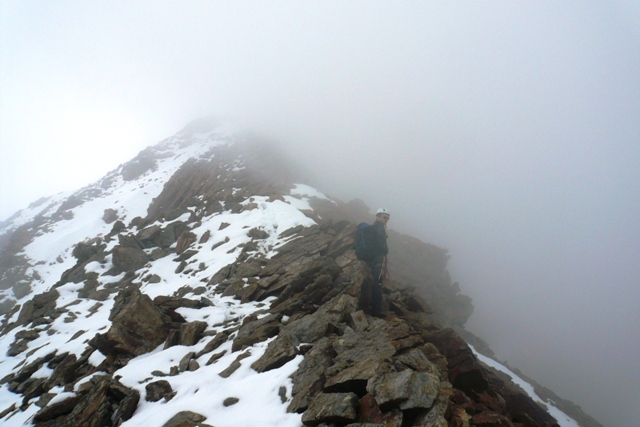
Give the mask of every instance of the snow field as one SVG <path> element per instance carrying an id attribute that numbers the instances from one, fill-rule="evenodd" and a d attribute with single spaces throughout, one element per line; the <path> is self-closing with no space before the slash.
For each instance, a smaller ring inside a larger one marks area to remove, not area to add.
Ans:
<path id="1" fill-rule="evenodd" d="M 286 397 L 291 399 L 291 374 L 296 371 L 302 355 L 278 369 L 259 374 L 249 367 L 264 354 L 269 341 L 256 344 L 249 349 L 252 355 L 241 361 L 241 367 L 226 379 L 217 375 L 232 363 L 241 352 L 230 353 L 234 333 L 216 352 L 226 350 L 226 354 L 210 365 L 205 366 L 212 353 L 199 357 L 200 369 L 171 377 L 152 377 L 154 369 L 166 373 L 188 353 L 202 350 L 210 338 L 206 337 L 192 347 L 176 346 L 162 351 L 163 344 L 152 352 L 135 358 L 113 375 L 122 375 L 120 382 L 141 392 L 141 401 L 133 418 L 126 422 L 125 426 L 161 425 L 179 411 L 190 410 L 208 416 L 207 423 L 218 426 L 300 426 L 300 414 L 288 414 L 279 394 L 281 387 L 286 388 Z M 189 159 L 206 155 L 212 146 L 230 142 L 229 134 L 212 132 L 187 138 L 173 137 L 154 147 L 167 151 L 158 155 L 156 168 L 131 181 L 124 181 L 117 170 L 111 173 L 112 183 L 102 194 L 72 209 L 73 218 L 45 225 L 23 252 L 33 264 L 28 273 L 39 275 L 40 279 L 32 283 L 32 293 L 18 302 L 23 303 L 34 295 L 47 291 L 58 281 L 63 272 L 75 265 L 76 261 L 71 254 L 75 243 L 106 235 L 113 226 L 101 220 L 105 209 L 117 209 L 119 218 L 125 222 L 137 216 L 144 217 L 150 203 L 161 192 L 166 181 Z M 313 188 L 297 184 L 284 201 L 257 196 L 245 200 L 244 204 L 257 203 L 257 208 L 237 213 L 226 211 L 203 218 L 201 224 L 192 230 L 199 240 L 207 231 L 212 235 L 206 243 L 192 245 L 199 252 L 188 260 L 189 264 L 181 274 L 176 272 L 175 253 L 149 263 L 137 272 L 141 279 L 152 273 L 161 276 L 160 284 L 143 283 L 141 290 L 152 298 L 161 295 L 171 295 L 183 286 L 201 287 L 221 268 L 237 260 L 243 245 L 252 240 L 246 233 L 253 228 L 264 230 L 270 236 L 259 241 L 256 254 L 269 259 L 288 239 L 278 237 L 284 230 L 300 225 L 307 227 L 316 223 L 299 210 L 311 210 L 306 196 L 327 198 Z M 39 337 L 28 343 L 28 349 L 15 357 L 0 358 L 0 378 L 55 350 L 60 354 L 67 352 L 80 356 L 86 348 L 86 342 L 98 333 L 105 333 L 112 323 L 107 319 L 113 306 L 113 296 L 103 302 L 77 298 L 83 283 L 67 283 L 57 289 L 60 295 L 56 302 L 58 308 L 65 307 L 68 311 L 53 321 L 48 331 L 44 330 L 47 325 L 36 327 Z M 243 304 L 230 297 L 223 297 L 208 288 L 202 295 L 186 294 L 187 298 L 198 299 L 204 295 L 214 306 L 200 309 L 177 309 L 189 321 L 198 320 L 208 322 L 207 332 L 213 333 L 240 324 L 245 316 L 258 312 L 268 306 L 270 300 Z M 37 213 L 53 214 L 70 194 L 61 194 L 36 207 L 22 211 L 4 230 L 27 222 Z M 160 379 L 168 380 L 177 394 L 172 400 L 152 403 L 144 400 L 146 383 Z M 85 272 L 98 272 L 99 290 L 122 279 L 124 275 L 103 276 L 113 265 L 109 254 L 104 263 L 92 262 L 85 267 Z M 29 407 L 2 421 L 4 426 L 30 425 L 33 416 L 39 409 L 32 401 Z M 8 385 L 0 386 L 0 410 L 22 403 L 22 396 L 8 391 Z M 20 327 L 0 338 L 0 354 L 6 354 L 17 333 L 26 328 Z M 57 394 L 49 405 L 75 395 L 56 387 L 48 392 Z M 33 378 L 48 378 L 53 371 L 45 365 L 34 374 Z M 88 360 L 97 367 L 106 358 L 96 350 Z M 228 397 L 239 398 L 238 404 L 226 407 L 221 403 Z M 117 244 L 117 238 L 108 243 L 107 251 Z M 188 221 L 189 213 L 173 221 Z M 75 388 L 88 381 L 89 377 L 79 381 Z M 231 224 L 220 231 L 222 222 Z M 241 163 L 234 163 L 233 168 L 241 168 Z M 214 249 L 213 244 L 224 242 Z M 17 312 L 10 321 L 17 320 Z"/>

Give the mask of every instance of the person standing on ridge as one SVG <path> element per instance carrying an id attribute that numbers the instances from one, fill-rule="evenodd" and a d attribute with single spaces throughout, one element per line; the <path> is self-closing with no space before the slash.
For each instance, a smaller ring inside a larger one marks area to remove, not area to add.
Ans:
<path id="1" fill-rule="evenodd" d="M 388 251 L 387 240 L 386 225 L 390 218 L 388 210 L 384 208 L 380 208 L 377 212 L 375 221 L 371 227 L 371 241 L 370 256 L 365 259 L 363 259 L 371 270 L 373 280 L 369 287 L 363 284 L 361 291 L 360 300 L 360 308 L 368 314 L 369 302 L 371 306 L 370 315 L 381 318 L 385 317 L 382 313 L 382 281 L 386 274 L 386 264 Z"/>

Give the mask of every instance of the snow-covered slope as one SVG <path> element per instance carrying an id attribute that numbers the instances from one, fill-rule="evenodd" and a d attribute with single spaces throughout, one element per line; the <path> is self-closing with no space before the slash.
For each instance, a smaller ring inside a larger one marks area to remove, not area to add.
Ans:
<path id="1" fill-rule="evenodd" d="M 33 239 L 19 255 L 25 255 L 30 265 L 26 275 L 39 278 L 31 282 L 32 293 L 18 299 L 20 303 L 49 290 L 59 281 L 62 273 L 77 264 L 72 252 L 76 243 L 106 236 L 113 226 L 103 220 L 104 209 L 116 209 L 120 220 L 124 221 L 146 216 L 148 206 L 161 191 L 169 178 L 189 159 L 210 159 L 211 147 L 234 143 L 229 133 L 217 129 L 206 134 L 184 135 L 179 134 L 153 147 L 157 165 L 136 179 L 125 182 L 119 168 L 100 181 L 78 192 L 81 196 L 95 190 L 97 195 L 66 211 L 72 213 L 72 219 L 56 221 L 50 218 L 72 194 L 60 194 L 48 200 L 46 205 L 23 210 L 9 220 L 3 231 L 11 231 L 29 222 L 37 215 L 47 218 L 46 223 L 38 227 Z M 202 368 L 196 372 L 184 374 L 171 383 L 177 397 L 164 404 L 143 402 L 127 425 L 136 426 L 160 425 L 181 410 L 192 410 L 207 416 L 211 423 L 218 426 L 280 425 L 300 425 L 299 414 L 287 414 L 278 392 L 281 387 L 290 387 L 290 376 L 300 362 L 300 357 L 279 369 L 259 374 L 248 367 L 261 356 L 268 343 L 264 342 L 256 345 L 240 369 L 226 380 L 216 374 L 230 365 L 236 356 L 230 352 L 211 365 L 205 366 L 207 356 L 200 361 Z M 236 213 L 225 211 L 203 218 L 198 226 L 191 228 L 199 241 L 206 232 L 213 236 L 207 243 L 199 246 L 199 253 L 189 261 L 205 267 L 188 272 L 177 273 L 173 255 L 149 263 L 136 273 L 141 276 L 158 275 L 161 283 L 145 284 L 140 289 L 152 298 L 159 295 L 171 295 L 181 287 L 198 287 L 215 272 L 235 261 L 243 245 L 249 242 L 248 229 L 260 228 L 269 234 L 269 238 L 261 241 L 258 251 L 268 258 L 288 239 L 278 238 L 278 233 L 299 225 L 307 227 L 316 223 L 299 210 L 311 210 L 306 197 L 307 192 L 318 197 L 319 191 L 298 184 L 284 200 L 269 201 L 263 196 L 248 199 L 245 203 L 257 203 L 259 208 Z M 109 327 L 109 314 L 113 306 L 112 298 L 101 302 L 77 296 L 83 284 L 70 282 L 56 289 L 60 294 L 56 306 L 65 309 L 67 314 L 59 317 L 45 328 L 36 328 L 44 333 L 28 343 L 27 349 L 14 357 L 0 357 L 0 378 L 57 349 L 58 354 L 69 352 L 81 356 L 86 347 L 86 340 Z M 197 297 L 207 297 L 213 304 L 210 308 L 196 310 L 184 309 L 177 310 L 188 320 L 205 320 L 211 333 L 222 330 L 221 325 L 235 318 L 234 326 L 248 315 L 260 310 L 266 303 L 241 303 L 232 297 L 224 297 L 208 291 Z M 201 351 L 205 343 L 190 347 L 177 346 L 163 351 L 161 347 L 150 353 L 138 357 L 113 375 L 122 375 L 122 384 L 139 389 L 144 396 L 144 379 L 152 377 L 151 372 L 179 362 L 187 353 Z M 107 276 L 103 274 L 112 269 L 111 256 L 107 256 L 104 263 L 92 262 L 85 267 L 86 272 L 99 273 L 100 290 L 106 285 L 120 281 L 125 275 Z M 29 424 L 31 418 L 40 408 L 32 403 L 25 411 L 18 411 L 2 421 L 7 426 Z M 21 396 L 11 392 L 5 384 L 0 390 L 0 411 L 13 405 L 21 406 Z M 22 328 L 17 328 L 0 338 L 0 354 L 5 355 Z M 48 392 L 57 395 L 50 403 L 71 395 L 58 387 Z M 105 358 L 98 352 L 94 352 L 89 361 L 97 367 Z M 238 405 L 224 407 L 222 403 L 228 397 L 240 398 Z M 37 378 L 49 376 L 52 369 L 43 368 L 31 376 Z M 119 241 L 115 238 L 107 244 L 106 251 L 112 249 Z M 15 298 L 12 289 L 2 291 L 6 298 Z M 173 221 L 189 221 L 188 213 Z M 229 350 L 232 342 L 226 342 L 219 350 Z M 15 322 L 19 316 L 17 311 L 8 321 Z M 231 224 L 220 231 L 222 223 Z"/>
<path id="2" fill-rule="evenodd" d="M 287 276 L 281 266 L 268 275 L 251 271 L 252 265 L 268 266 L 285 245 L 303 237 L 300 232 L 316 225 L 312 200 L 333 203 L 324 194 L 306 185 L 260 182 L 258 186 L 243 181 L 247 158 L 239 152 L 230 156 L 223 155 L 238 143 L 230 129 L 219 126 L 209 130 L 184 131 L 148 149 L 101 180 L 73 194 L 61 194 L 19 212 L 3 224 L 0 234 L 19 236 L 5 244 L 4 278 L 14 277 L 13 285 L 0 291 L 6 310 L 0 338 L 0 421 L 3 426 L 58 425 L 52 409 L 45 419 L 33 417 L 44 408 L 63 407 L 99 385 L 99 377 L 111 377 L 133 392 L 117 401 L 124 402 L 137 391 L 140 398 L 126 417 L 115 411 L 112 425 L 135 426 L 162 426 L 178 413 L 189 411 L 206 417 L 206 426 L 301 426 L 301 414 L 286 412 L 293 397 L 292 377 L 304 359 L 303 345 L 280 366 L 259 372 L 250 366 L 260 360 L 275 337 L 233 348 L 241 326 L 269 318 L 269 306 L 280 301 L 267 292 L 274 280 Z M 158 298 L 181 298 L 173 316 L 185 325 L 201 324 L 201 337 L 225 337 L 210 354 L 212 340 L 196 339 L 194 343 L 173 346 L 163 342 L 150 351 L 132 355 L 122 362 L 108 352 L 96 350 L 95 337 L 108 335 L 114 328 L 114 317 L 121 309 L 117 298 L 133 286 L 159 305 Z M 186 180 L 193 188 L 173 188 L 171 178 L 195 161 L 211 164 L 209 181 Z M 122 247 L 144 257 L 134 269 L 126 269 L 113 258 Z M 150 402 L 148 386 L 160 380 L 169 383 L 171 394 Z M 164 191 L 168 208 L 159 215 L 148 215 L 148 210 Z M 224 280 L 232 275 L 226 269 L 242 261 L 249 270 L 233 282 Z M 341 268 L 360 271 L 341 250 L 333 255 Z M 214 204 L 205 194 L 211 180 L 222 182 Z M 545 403 L 563 427 L 573 427 L 578 424 Z M 265 289 L 262 298 L 239 298 L 243 291 L 260 292 Z M 368 320 L 372 328 L 388 328 L 384 321 Z M 326 238 L 340 234 L 341 228 L 326 230 Z M 274 321 L 286 325 L 290 315 L 281 315 Z M 452 387 L 442 378 L 441 391 Z M 60 369 L 70 359 L 71 370 Z M 321 255 L 315 254 L 303 262 L 309 262 Z M 147 245 L 145 239 L 155 239 L 156 243 Z M 69 414 L 73 405 L 59 413 Z M 85 257 L 81 252 L 82 247 L 90 251 Z"/>

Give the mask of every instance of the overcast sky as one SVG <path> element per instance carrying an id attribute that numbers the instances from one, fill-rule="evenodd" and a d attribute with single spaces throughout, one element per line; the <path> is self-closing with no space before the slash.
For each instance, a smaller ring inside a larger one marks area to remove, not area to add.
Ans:
<path id="1" fill-rule="evenodd" d="M 640 5 L 634 1 L 518 1 L 479 2 L 224 2 L 0 1 L 0 221 L 40 197 L 82 187 L 133 157 L 139 150 L 175 133 L 193 118 L 213 114 L 226 116 L 279 140 L 304 167 L 312 184 L 341 199 L 361 198 L 371 207 L 386 206 L 393 214 L 388 226 L 451 250 L 451 273 L 477 307 L 467 326 L 490 343 L 498 356 L 581 406 L 608 427 L 634 426 L 640 404 L 640 123 Z"/>

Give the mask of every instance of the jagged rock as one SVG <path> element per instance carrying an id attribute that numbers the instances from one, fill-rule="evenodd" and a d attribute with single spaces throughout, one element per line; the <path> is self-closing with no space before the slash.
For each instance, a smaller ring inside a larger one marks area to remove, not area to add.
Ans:
<path id="1" fill-rule="evenodd" d="M 61 426 L 74 425 L 92 427 L 101 427 L 105 425 L 118 425 L 132 416 L 139 400 L 139 393 L 135 390 L 131 390 L 125 387 L 117 381 L 107 376 L 102 376 L 91 380 L 94 384 L 88 393 L 80 394 L 53 405 L 46 406 L 35 415 L 34 419 L 35 423 L 49 421 L 46 426 Z"/>
<path id="2" fill-rule="evenodd" d="M 283 328 L 282 333 L 289 333 L 296 337 L 299 342 L 314 342 L 326 335 L 330 322 L 340 322 L 342 318 L 352 312 L 357 311 L 357 299 L 348 295 L 343 294 L 336 297 L 318 309 L 315 313 L 306 316 L 300 319 L 289 323 Z"/>
<path id="3" fill-rule="evenodd" d="M 217 349 L 221 345 L 228 340 L 229 333 L 224 332 L 220 332 L 214 336 L 214 338 L 209 341 L 201 351 L 196 354 L 196 359 L 203 355 L 211 352 Z"/>
<path id="4" fill-rule="evenodd" d="M 11 374 L 11 380 L 16 381 L 20 383 L 31 377 L 31 375 L 41 368 L 43 365 L 53 359 L 56 353 L 55 351 L 50 353 L 45 356 L 38 358 L 20 369 L 17 374 Z M 38 332 L 31 330 L 23 330 L 16 333 L 16 337 L 29 339 L 32 338 L 37 338 Z M 0 381 L 0 385 L 6 383 L 9 379 L 4 378 Z"/>
<path id="5" fill-rule="evenodd" d="M 300 343 L 293 334 L 286 333 L 282 333 L 273 341 L 269 345 L 263 356 L 255 362 L 253 363 L 251 367 L 258 372 L 263 372 L 281 367 L 288 362 L 294 359 L 298 353 L 297 347 L 298 347 Z"/>
<path id="6" fill-rule="evenodd" d="M 321 393 L 312 402 L 302 416 L 303 425 L 316 426 L 323 422 L 345 424 L 355 421 L 356 417 L 356 411 L 358 400 L 357 396 L 353 393 Z"/>
<path id="7" fill-rule="evenodd" d="M 262 267 L 259 263 L 253 262 L 249 262 L 247 263 L 239 263 L 236 268 L 234 274 L 235 277 L 243 278 L 248 277 L 253 277 L 258 275 L 262 269 Z"/>
<path id="8" fill-rule="evenodd" d="M 232 296 L 238 299 L 242 299 L 246 291 L 245 288 L 246 284 L 243 280 L 237 279 L 239 280 L 223 282 L 219 285 L 219 289 L 224 287 L 223 293 L 222 291 L 222 296 Z"/>
<path id="9" fill-rule="evenodd" d="M 211 235 L 211 231 L 209 230 L 207 230 L 201 237 L 199 241 L 199 244 L 203 244 L 207 242 L 209 239 Z"/>
<path id="10" fill-rule="evenodd" d="M 359 400 L 357 412 L 357 421 L 364 424 L 378 424 L 387 427 L 401 427 L 403 422 L 403 412 L 396 408 L 386 412 L 381 411 L 374 397 L 370 394 L 367 394 Z"/>
<path id="11" fill-rule="evenodd" d="M 124 235 L 126 234 L 118 234 L 118 242 L 121 247 L 131 248 L 136 249 L 141 249 L 141 250 L 145 249 L 145 245 L 134 235 L 130 234 Z"/>
<path id="12" fill-rule="evenodd" d="M 140 395 L 138 391 L 133 389 L 121 400 L 119 405 L 111 416 L 111 420 L 114 425 L 117 426 L 121 425 L 123 422 L 128 420 L 132 417 L 136 410 L 140 399 Z"/>
<path id="13" fill-rule="evenodd" d="M 171 329 L 173 330 L 170 330 L 164 344 L 163 349 L 167 349 L 176 345 L 178 345 L 180 338 L 180 331 L 176 329 Z"/>
<path id="14" fill-rule="evenodd" d="M 414 427 L 449 427 L 444 417 L 449 413 L 450 400 L 453 393 L 453 389 L 450 383 L 446 382 L 441 382 L 437 398 L 433 406 L 430 410 L 418 415 L 414 421 Z"/>
<path id="15" fill-rule="evenodd" d="M 66 399 L 47 406 L 42 409 L 36 413 L 33 419 L 36 423 L 40 422 L 44 422 L 69 414 L 81 400 L 81 396 L 73 396 Z"/>
<path id="16" fill-rule="evenodd" d="M 182 260 L 184 261 L 181 261 L 177 268 L 176 268 L 174 272 L 177 274 L 182 273 L 186 267 L 188 265 L 186 261 Z"/>
<path id="17" fill-rule="evenodd" d="M 311 350 L 306 353 L 303 360 L 294 374 L 292 378 L 293 385 L 292 392 L 293 398 L 287 409 L 288 412 L 295 412 L 299 413 L 303 412 L 307 409 L 310 402 L 316 395 L 322 391 L 325 379 L 325 371 L 333 362 L 334 352 L 331 340 L 325 337 L 316 342 Z"/>
<path id="18" fill-rule="evenodd" d="M 162 228 L 158 225 L 153 225 L 142 230 L 137 233 L 137 237 L 146 247 L 150 247 L 159 246 L 162 244 Z"/>
<path id="19" fill-rule="evenodd" d="M 0 412 L 0 419 L 5 417 L 7 415 L 15 410 L 16 410 L 16 405 L 14 402 L 12 405 L 1 411 Z"/>
<path id="20" fill-rule="evenodd" d="M 52 289 L 50 291 L 34 296 L 32 300 L 26 302 L 22 307 L 16 325 L 25 325 L 33 321 L 38 318 L 51 316 L 56 308 L 56 301 L 59 296 L 58 290 Z"/>
<path id="21" fill-rule="evenodd" d="M 202 334 L 207 327 L 207 323 L 202 321 L 195 321 L 193 322 L 183 323 L 180 328 L 180 334 L 179 345 L 190 346 L 195 345 L 199 341 L 202 336 Z"/>
<path id="22" fill-rule="evenodd" d="M 251 355 L 251 352 L 248 350 L 238 356 L 237 357 L 231 364 L 229 367 L 219 373 L 218 375 L 223 378 L 227 378 L 237 370 L 241 365 L 241 360 L 245 359 Z"/>
<path id="23" fill-rule="evenodd" d="M 62 356 L 62 358 L 55 367 L 54 371 L 51 375 L 48 380 L 48 387 L 53 387 L 57 385 L 64 385 L 68 383 L 72 377 L 74 373 L 74 369 L 76 366 L 77 358 L 75 354 L 64 353 L 64 354 L 54 357 L 54 361 Z"/>
<path id="24" fill-rule="evenodd" d="M 271 314 L 259 319 L 250 321 L 242 326 L 233 342 L 232 351 L 238 351 L 245 345 L 252 345 L 277 335 L 280 330 L 280 321 L 283 316 Z"/>
<path id="25" fill-rule="evenodd" d="M 147 295 L 141 293 L 138 289 L 130 288 L 122 291 L 115 297 L 116 301 L 109 317 L 112 323 L 106 334 L 97 334 L 89 343 L 106 355 L 114 357 L 119 354 L 135 356 L 149 352 L 165 341 L 171 328 L 171 319 L 158 308 Z"/>
<path id="26" fill-rule="evenodd" d="M 369 325 L 367 318 L 363 311 L 360 310 L 350 314 L 350 323 L 351 327 L 355 330 L 361 331 L 366 329 Z"/>
<path id="27" fill-rule="evenodd" d="M 41 395 L 45 392 L 45 388 L 46 380 L 45 378 L 38 378 L 27 388 L 22 392 L 23 396 L 23 402 L 25 403 L 32 399 Z"/>
<path id="28" fill-rule="evenodd" d="M 418 349 L 411 349 L 411 350 L 396 357 L 396 361 L 410 369 L 421 372 L 426 372 L 438 376 L 441 374 L 437 366 L 430 362 L 428 358 L 425 356 L 424 352 Z"/>
<path id="29" fill-rule="evenodd" d="M 198 253 L 198 251 L 196 250 L 191 249 L 189 250 L 184 250 L 179 256 L 174 259 L 175 262 L 184 262 L 186 261 Z"/>
<path id="30" fill-rule="evenodd" d="M 190 245 L 197 241 L 197 236 L 192 232 L 185 230 L 180 236 L 177 241 L 176 248 L 176 254 L 179 255 L 183 253 Z"/>
<path id="31" fill-rule="evenodd" d="M 109 224 L 114 222 L 118 219 L 117 210 L 109 208 L 104 210 L 104 213 L 102 218 L 105 223 Z"/>
<path id="32" fill-rule="evenodd" d="M 370 379 L 367 384 L 367 391 L 375 397 L 376 401 L 381 408 L 397 405 L 403 410 L 418 408 L 429 409 L 437 396 L 439 382 L 438 378 L 430 374 L 406 370 L 398 373 L 388 373 L 382 374 Z"/>
<path id="33" fill-rule="evenodd" d="M 116 246 L 112 251 L 113 256 L 112 261 L 115 267 L 122 272 L 133 271 L 140 269 L 148 262 L 148 258 L 145 252 L 140 249 L 127 247 Z"/>
<path id="34" fill-rule="evenodd" d="M 51 400 L 55 397 L 55 394 L 46 392 L 47 393 L 43 393 L 35 403 L 35 405 L 41 408 L 43 408 L 48 405 Z M 0 413 L 0 418 L 2 418 L 2 416 Z"/>
<path id="35" fill-rule="evenodd" d="M 207 366 L 212 364 L 213 363 L 214 363 L 226 354 L 226 350 L 214 354 L 210 357 L 206 364 Z"/>
<path id="36" fill-rule="evenodd" d="M 468 346 L 454 330 L 450 329 L 445 329 L 422 336 L 426 341 L 434 344 L 441 354 L 445 356 L 447 361 L 448 377 L 454 388 L 462 390 L 466 394 L 474 393 L 479 394 L 488 389 L 489 382 L 484 371 Z"/>
<path id="37" fill-rule="evenodd" d="M 156 402 L 164 398 L 166 402 L 167 401 L 171 400 L 175 394 L 169 382 L 165 380 L 160 380 L 147 384 L 145 387 L 146 393 L 145 400 L 151 402 Z"/>
<path id="38" fill-rule="evenodd" d="M 392 360 L 391 358 L 395 351 L 390 341 L 381 328 L 385 324 L 382 320 L 372 325 L 371 329 L 364 331 L 354 331 L 348 328 L 342 337 L 335 340 L 334 347 L 337 354 L 334 360 L 334 364 L 327 369 L 326 373 L 327 379 L 325 383 L 325 389 L 331 391 L 352 391 L 363 395 L 369 379 L 379 374 L 389 371 Z"/>
<path id="39" fill-rule="evenodd" d="M 189 411 L 181 411 L 175 415 L 161 427 L 203 427 L 202 422 L 206 420 L 206 416 Z"/>
<path id="40" fill-rule="evenodd" d="M 160 248 L 155 248 L 151 253 L 148 258 L 152 261 L 155 261 L 164 257 L 168 254 L 167 252 Z"/>

